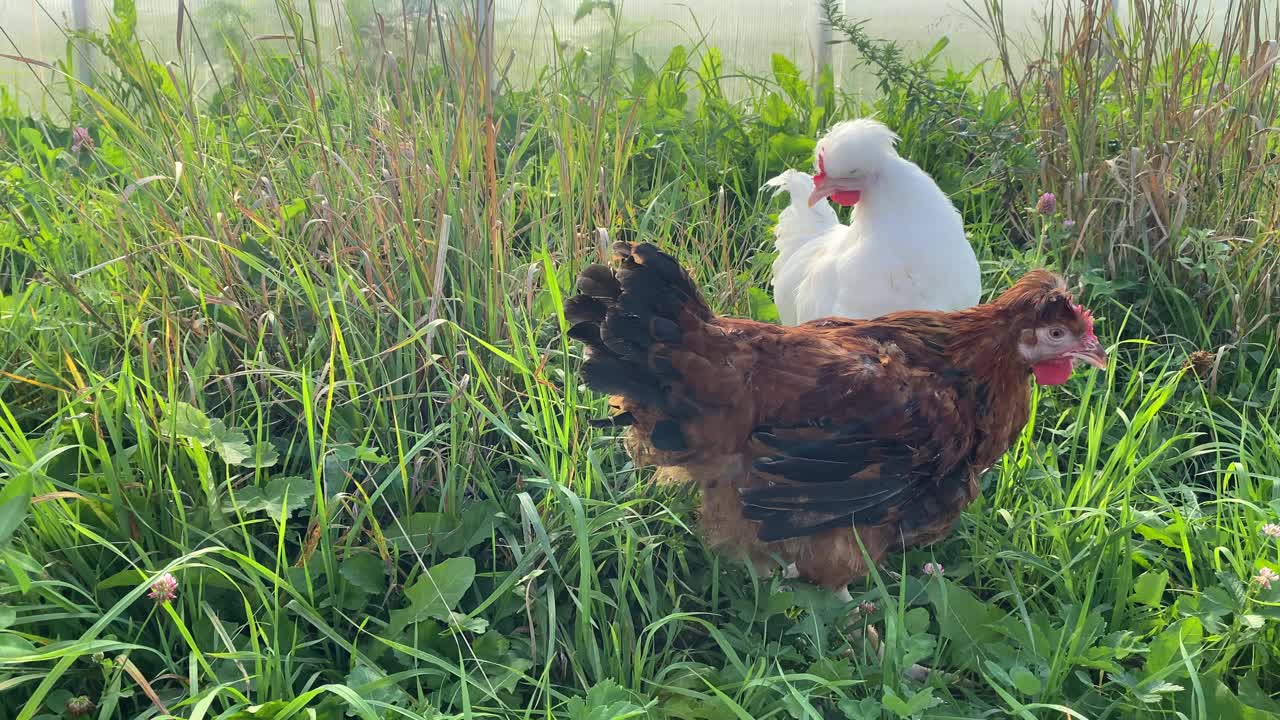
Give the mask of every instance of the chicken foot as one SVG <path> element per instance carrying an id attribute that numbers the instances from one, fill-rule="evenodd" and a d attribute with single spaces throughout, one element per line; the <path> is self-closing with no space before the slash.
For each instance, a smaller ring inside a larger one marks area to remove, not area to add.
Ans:
<path id="1" fill-rule="evenodd" d="M 930 668 L 917 664 L 913 664 L 903 672 L 907 678 L 918 683 L 925 683 L 931 672 Z M 879 660 L 883 663 L 884 647 L 874 626 L 868 625 L 865 630 L 865 636 L 875 651 Z M 835 591 L 835 596 L 845 604 L 852 602 L 852 598 L 847 587 Z M 851 612 L 849 618 L 850 625 L 855 623 L 862 614 L 861 609 L 856 607 Z M 851 634 L 855 640 L 863 636 L 864 631 L 860 629 L 852 629 Z"/>
<path id="2" fill-rule="evenodd" d="M 876 652 L 878 659 L 883 663 L 884 647 L 874 626 L 869 625 L 865 630 L 865 634 L 869 643 Z M 928 667 L 918 664 L 914 664 L 904 672 L 908 679 L 921 683 L 926 682 L 931 671 Z M 854 601 L 848 586 L 844 586 L 832 592 L 837 600 L 846 605 Z M 796 563 L 790 563 L 782 570 L 782 578 L 787 579 L 799 579 L 801 574 Z M 851 612 L 849 619 L 850 624 L 855 623 L 862 613 L 861 608 L 855 607 Z M 853 629 L 852 634 L 855 639 L 863 637 L 864 631 L 860 629 Z"/>

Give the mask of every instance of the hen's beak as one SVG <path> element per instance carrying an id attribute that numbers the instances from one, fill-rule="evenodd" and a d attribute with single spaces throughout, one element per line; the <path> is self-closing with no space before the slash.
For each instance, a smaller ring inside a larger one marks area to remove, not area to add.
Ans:
<path id="1" fill-rule="evenodd" d="M 814 189 L 808 199 L 808 206 L 811 207 L 833 195 L 838 205 L 851 206 L 857 203 L 860 198 L 861 190 L 861 185 L 849 179 L 833 178 L 824 173 L 820 173 L 814 177 Z"/>
<path id="2" fill-rule="evenodd" d="M 808 206 L 811 207 L 824 200 L 836 191 L 834 184 L 825 173 L 821 173 L 813 177 L 814 183 L 814 189 L 808 199 Z"/>
<path id="3" fill-rule="evenodd" d="M 1086 340 L 1082 347 L 1071 354 L 1072 358 L 1079 360 L 1096 368 L 1104 370 L 1108 368 L 1108 357 L 1104 349 L 1096 338 L 1091 338 Z"/>

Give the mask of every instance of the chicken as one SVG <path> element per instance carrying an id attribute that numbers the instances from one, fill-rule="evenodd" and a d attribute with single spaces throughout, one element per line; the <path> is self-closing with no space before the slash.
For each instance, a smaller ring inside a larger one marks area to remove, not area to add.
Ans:
<path id="1" fill-rule="evenodd" d="M 789 169 L 766 184 L 790 195 L 790 205 L 781 212 L 774 234 L 778 255 L 772 267 L 774 298 L 783 325 L 794 325 L 825 317 L 872 318 L 900 310 L 958 310 L 976 305 L 981 300 L 981 277 L 976 257 L 966 238 L 961 216 L 933 179 L 915 164 L 900 157 L 895 150 L 896 135 L 882 123 L 866 118 L 836 124 L 817 144 L 815 154 L 818 176 Z M 827 198 L 843 206 L 856 206 L 850 225 L 841 225 Z"/>
<path id="2" fill-rule="evenodd" d="M 1094 333 L 1091 315 L 1073 301 L 1060 277 L 1042 269 L 1027 274 L 993 303 L 951 313 L 920 311 L 894 313 L 873 320 L 826 319 L 791 327 L 715 316 L 680 264 L 650 244 L 617 243 L 617 270 L 594 264 L 579 274 L 578 293 L 564 304 L 571 336 L 587 345 L 581 376 L 587 387 L 612 395 L 617 414 L 592 424 L 627 428 L 626 445 L 635 462 L 672 470 L 701 488 L 701 526 L 711 546 L 769 571 L 776 559 L 793 565 L 792 572 L 848 599 L 847 584 L 869 572 L 858 539 L 872 562 L 879 563 L 889 550 L 929 544 L 945 536 L 960 513 L 978 495 L 980 474 L 1004 454 L 1029 419 L 1030 376 L 1047 385 L 1065 383 L 1079 361 L 1104 369 L 1108 358 Z"/>

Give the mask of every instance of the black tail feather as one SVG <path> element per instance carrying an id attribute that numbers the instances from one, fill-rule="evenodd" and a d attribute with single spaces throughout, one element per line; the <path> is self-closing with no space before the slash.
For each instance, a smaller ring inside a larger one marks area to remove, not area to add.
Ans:
<path id="1" fill-rule="evenodd" d="M 651 443 L 659 450 L 675 452 L 680 452 L 688 449 L 684 435 L 678 423 L 672 420 L 663 420 L 656 424 L 651 434 Z"/>
<path id="2" fill-rule="evenodd" d="M 661 407 L 665 398 L 661 383 L 649 372 L 634 368 L 617 356 L 609 355 L 604 352 L 597 352 L 583 364 L 580 373 L 585 384 L 590 388 L 602 393 L 622 396 L 630 401 L 653 407 Z"/>
<path id="3" fill-rule="evenodd" d="M 566 318 L 570 323 L 592 322 L 597 324 L 605 319 L 607 308 L 606 304 L 599 299 L 585 294 L 570 297 L 565 303 L 564 310 Z"/>
<path id="4" fill-rule="evenodd" d="M 600 333 L 600 329 L 599 324 L 585 321 L 572 326 L 567 333 L 570 338 L 577 340 L 592 348 L 600 348 L 604 346 Z"/>
<path id="5" fill-rule="evenodd" d="M 616 354 L 629 359 L 642 359 L 647 352 L 648 346 L 654 342 L 643 321 L 639 316 L 616 312 L 612 312 L 607 315 L 601 328 L 601 335 L 606 346 Z"/>
<path id="6" fill-rule="evenodd" d="M 594 390 L 624 397 L 629 403 L 657 410 L 668 418 L 656 423 L 650 439 L 656 449 L 677 452 L 688 448 L 679 422 L 698 414 L 698 407 L 680 386 L 681 379 L 672 362 L 672 349 L 680 344 L 689 316 L 705 322 L 714 317 L 687 273 L 676 260 L 650 244 L 615 243 L 614 250 L 618 265 L 616 271 L 602 265 L 591 265 L 581 272 L 576 282 L 580 294 L 565 301 L 565 317 L 572 325 L 568 335 L 588 346 L 587 360 L 580 371 L 584 383 Z M 606 421 L 610 427 L 633 424 L 636 418 L 627 412 Z"/>
<path id="7" fill-rule="evenodd" d="M 620 283 L 612 270 L 605 265 L 593 264 L 581 271 L 577 280 L 577 290 L 584 295 L 601 298 L 616 299 L 622 291 Z"/>

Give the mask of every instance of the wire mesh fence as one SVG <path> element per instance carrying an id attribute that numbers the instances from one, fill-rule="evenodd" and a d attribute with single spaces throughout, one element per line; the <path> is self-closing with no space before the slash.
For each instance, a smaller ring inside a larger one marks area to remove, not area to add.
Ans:
<path id="1" fill-rule="evenodd" d="M 738 85 L 748 84 L 751 76 L 768 75 L 771 55 L 781 53 L 809 71 L 822 59 L 819 0 L 633 0 L 587 3 L 577 0 L 491 0 L 494 8 L 494 63 L 516 83 L 549 64 L 567 48 L 601 49 L 606 43 L 625 44 L 624 52 L 636 52 L 651 62 L 660 62 L 677 44 L 695 53 L 712 46 L 721 52 L 725 70 L 738 76 Z M 991 42 L 974 15 L 977 4 L 963 0 L 843 0 L 848 16 L 863 21 L 872 36 L 900 43 L 908 57 L 926 51 L 945 35 L 951 40 L 941 59 L 969 67 L 991 55 Z M 309 25 L 313 8 L 322 38 L 327 31 L 336 45 L 356 17 L 369 18 L 375 10 L 393 18 L 407 7 L 473 13 L 476 0 L 182 0 L 197 32 L 210 22 L 238 11 L 251 36 L 288 32 L 288 22 L 279 3 L 297 5 Z M 52 64 L 68 57 L 68 27 L 74 27 L 74 6 L 82 2 L 86 8 L 85 27 L 100 32 L 107 30 L 113 0 L 0 0 L 0 52 Z M 179 0 L 135 0 L 139 35 L 154 60 L 195 66 L 206 60 L 187 47 L 188 57 L 180 57 L 176 41 Z M 0 85 L 27 106 L 38 106 L 49 93 L 66 92 L 67 84 L 55 69 L 0 58 Z M 1016 33 L 1030 28 L 1053 0 L 1008 0 L 1003 5 L 1004 23 Z M 870 87 L 847 52 L 837 45 L 829 58 L 836 70 L 836 82 L 848 90 Z M 583 6 L 595 9 L 582 15 Z"/>

